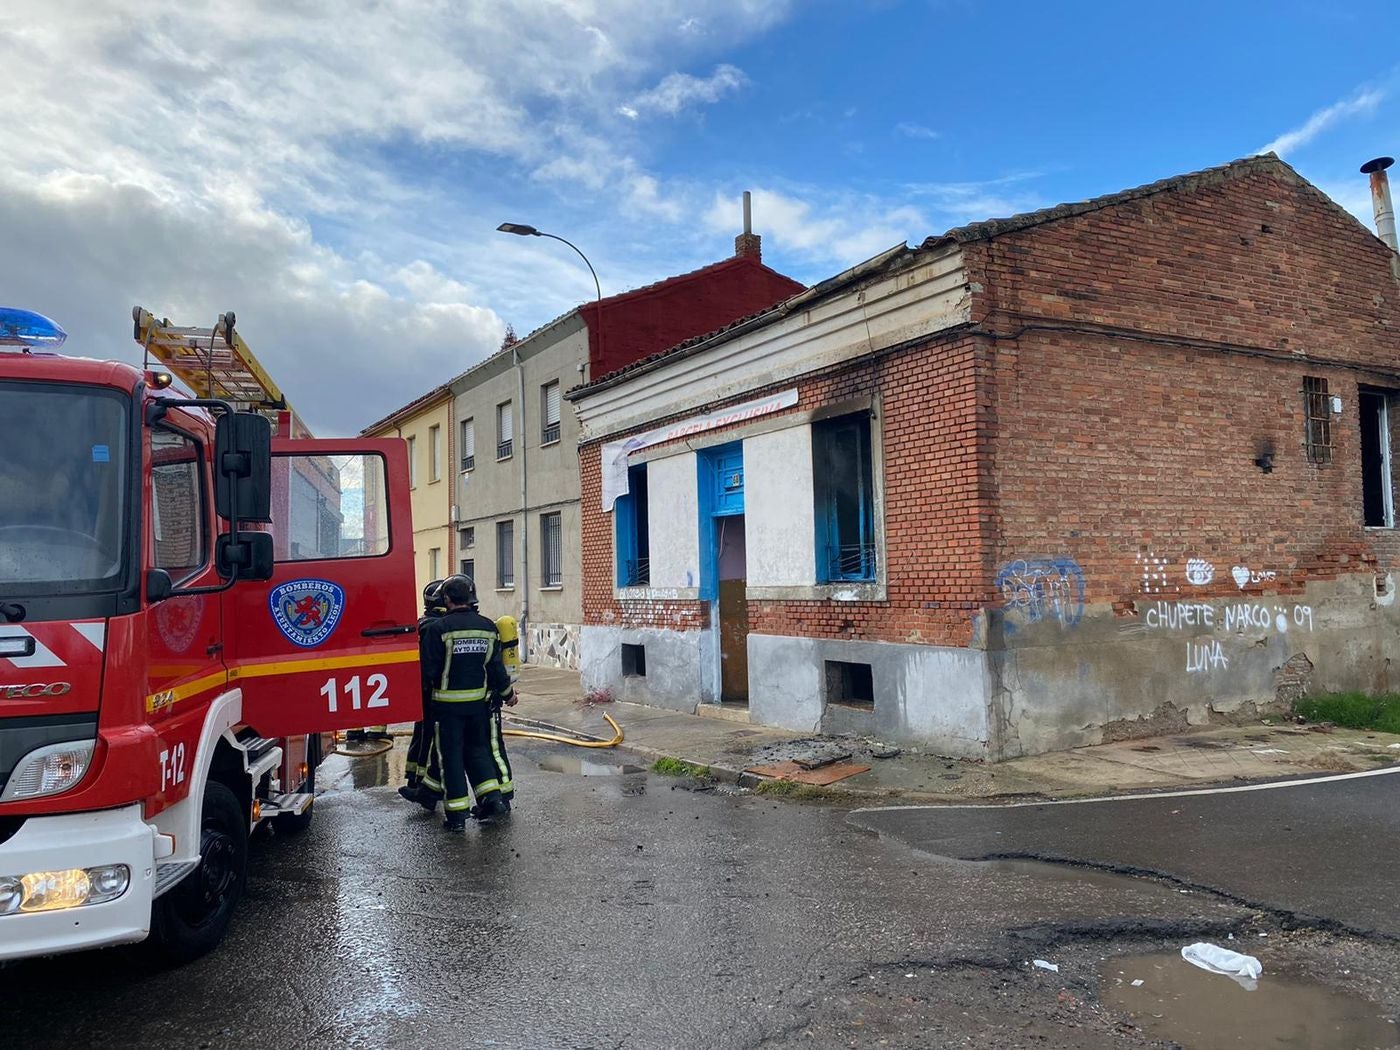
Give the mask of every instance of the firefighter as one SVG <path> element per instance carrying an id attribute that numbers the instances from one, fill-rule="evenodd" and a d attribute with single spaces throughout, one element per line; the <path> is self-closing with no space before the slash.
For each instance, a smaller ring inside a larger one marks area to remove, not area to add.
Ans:
<path id="1" fill-rule="evenodd" d="M 426 804 L 430 799 L 435 806 L 438 796 L 424 782 L 432 770 L 432 781 L 438 781 L 433 744 L 434 736 L 431 712 L 431 688 L 422 659 L 425 631 L 428 625 L 446 612 L 441 596 L 443 580 L 436 580 L 429 583 L 423 590 L 423 613 L 418 622 L 418 630 L 420 653 L 420 683 L 423 718 L 415 723 L 407 754 L 406 771 L 406 785 L 398 790 L 406 800 Z"/>
<path id="2" fill-rule="evenodd" d="M 476 587 L 468 577 L 457 575 L 445 579 L 441 593 L 447 612 L 429 624 L 424 633 L 424 669 L 432 688 L 432 704 L 445 814 L 444 827 L 450 831 L 463 832 L 469 814 L 486 823 L 510 814 L 510 801 L 502 795 L 503 788 L 514 789 L 508 778 L 503 785 L 501 768 L 492 749 L 493 698 L 510 705 L 515 702 L 512 686 L 501 656 L 500 640 L 495 623 L 479 614 Z M 477 803 L 473 810 L 468 785 Z"/>
<path id="3" fill-rule="evenodd" d="M 518 623 L 515 617 L 505 614 L 495 621 L 501 641 L 502 660 L 506 668 L 512 685 L 511 706 L 518 702 L 518 695 L 513 690 L 518 681 L 520 665 Z M 502 782 L 502 797 L 508 801 L 514 800 L 514 788 L 509 757 L 506 750 L 502 724 L 502 700 L 497 696 L 493 701 L 492 737 L 491 742 L 493 757 L 497 764 Z"/>

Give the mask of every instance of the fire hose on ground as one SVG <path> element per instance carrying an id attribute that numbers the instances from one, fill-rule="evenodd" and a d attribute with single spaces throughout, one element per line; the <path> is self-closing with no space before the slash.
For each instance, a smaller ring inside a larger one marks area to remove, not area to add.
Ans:
<path id="1" fill-rule="evenodd" d="M 611 740 L 593 740 L 534 730 L 515 728 L 504 728 L 501 735 L 547 741 L 587 748 L 612 748 L 622 743 L 624 739 L 623 730 L 610 714 L 604 713 L 603 717 L 615 733 Z M 370 750 L 343 750 L 340 745 L 346 740 L 344 734 L 338 730 L 334 735 L 334 744 L 329 753 L 352 758 L 371 758 L 385 754 L 393 748 L 393 740 L 380 740 L 380 746 Z M 388 733 L 390 738 L 411 736 L 411 732 L 399 730 Z"/>

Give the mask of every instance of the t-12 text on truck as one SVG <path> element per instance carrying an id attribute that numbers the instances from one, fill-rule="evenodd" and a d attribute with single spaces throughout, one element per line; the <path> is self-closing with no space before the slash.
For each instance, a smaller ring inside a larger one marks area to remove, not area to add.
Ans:
<path id="1" fill-rule="evenodd" d="M 324 733 L 419 718 L 416 607 L 406 451 L 402 440 L 319 440 L 300 437 L 282 398 L 235 332 L 231 313 L 209 329 L 177 329 L 137 309 L 135 331 L 157 368 L 59 355 L 63 330 L 38 314 L 0 308 L 0 961 L 145 940 L 166 959 L 183 962 L 220 942 L 243 893 L 249 834 L 265 821 L 292 832 L 309 823 Z"/>

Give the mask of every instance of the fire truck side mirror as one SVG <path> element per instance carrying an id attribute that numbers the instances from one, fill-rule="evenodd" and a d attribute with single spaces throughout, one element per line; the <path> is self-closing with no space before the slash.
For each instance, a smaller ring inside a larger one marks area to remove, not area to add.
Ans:
<path id="1" fill-rule="evenodd" d="M 267 419 L 255 413 L 226 413 L 217 420 L 215 437 L 216 507 L 219 516 L 230 521 L 235 510 L 239 521 L 267 523 L 271 521 L 271 425 Z"/>
<path id="2" fill-rule="evenodd" d="M 154 568 L 147 571 L 145 579 L 147 601 L 153 604 L 164 600 L 171 596 L 174 589 L 172 579 L 165 569 Z"/>
<path id="3" fill-rule="evenodd" d="M 272 577 L 274 569 L 274 557 L 273 538 L 270 533 L 241 531 L 236 540 L 230 535 L 219 536 L 216 548 L 216 564 L 219 572 L 226 580 L 236 574 L 239 581 L 265 581 Z"/>

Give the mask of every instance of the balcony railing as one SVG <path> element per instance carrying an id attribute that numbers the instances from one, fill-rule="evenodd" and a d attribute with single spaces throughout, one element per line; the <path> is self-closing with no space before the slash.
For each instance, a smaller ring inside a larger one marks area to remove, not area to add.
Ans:
<path id="1" fill-rule="evenodd" d="M 474 469 L 475 463 L 475 459 L 474 455 L 468 455 L 461 458 L 461 471 L 465 472 Z"/>
<path id="2" fill-rule="evenodd" d="M 541 436 L 541 444 L 549 444 L 560 440 L 560 422 L 555 422 L 544 427 Z"/>
<path id="3" fill-rule="evenodd" d="M 827 548 L 827 579 L 832 580 L 874 580 L 876 576 L 876 545 L 872 542 L 866 543 Z"/>
<path id="4" fill-rule="evenodd" d="M 502 460 L 511 458 L 513 450 L 513 440 L 506 440 L 498 443 L 497 448 L 497 459 Z"/>

